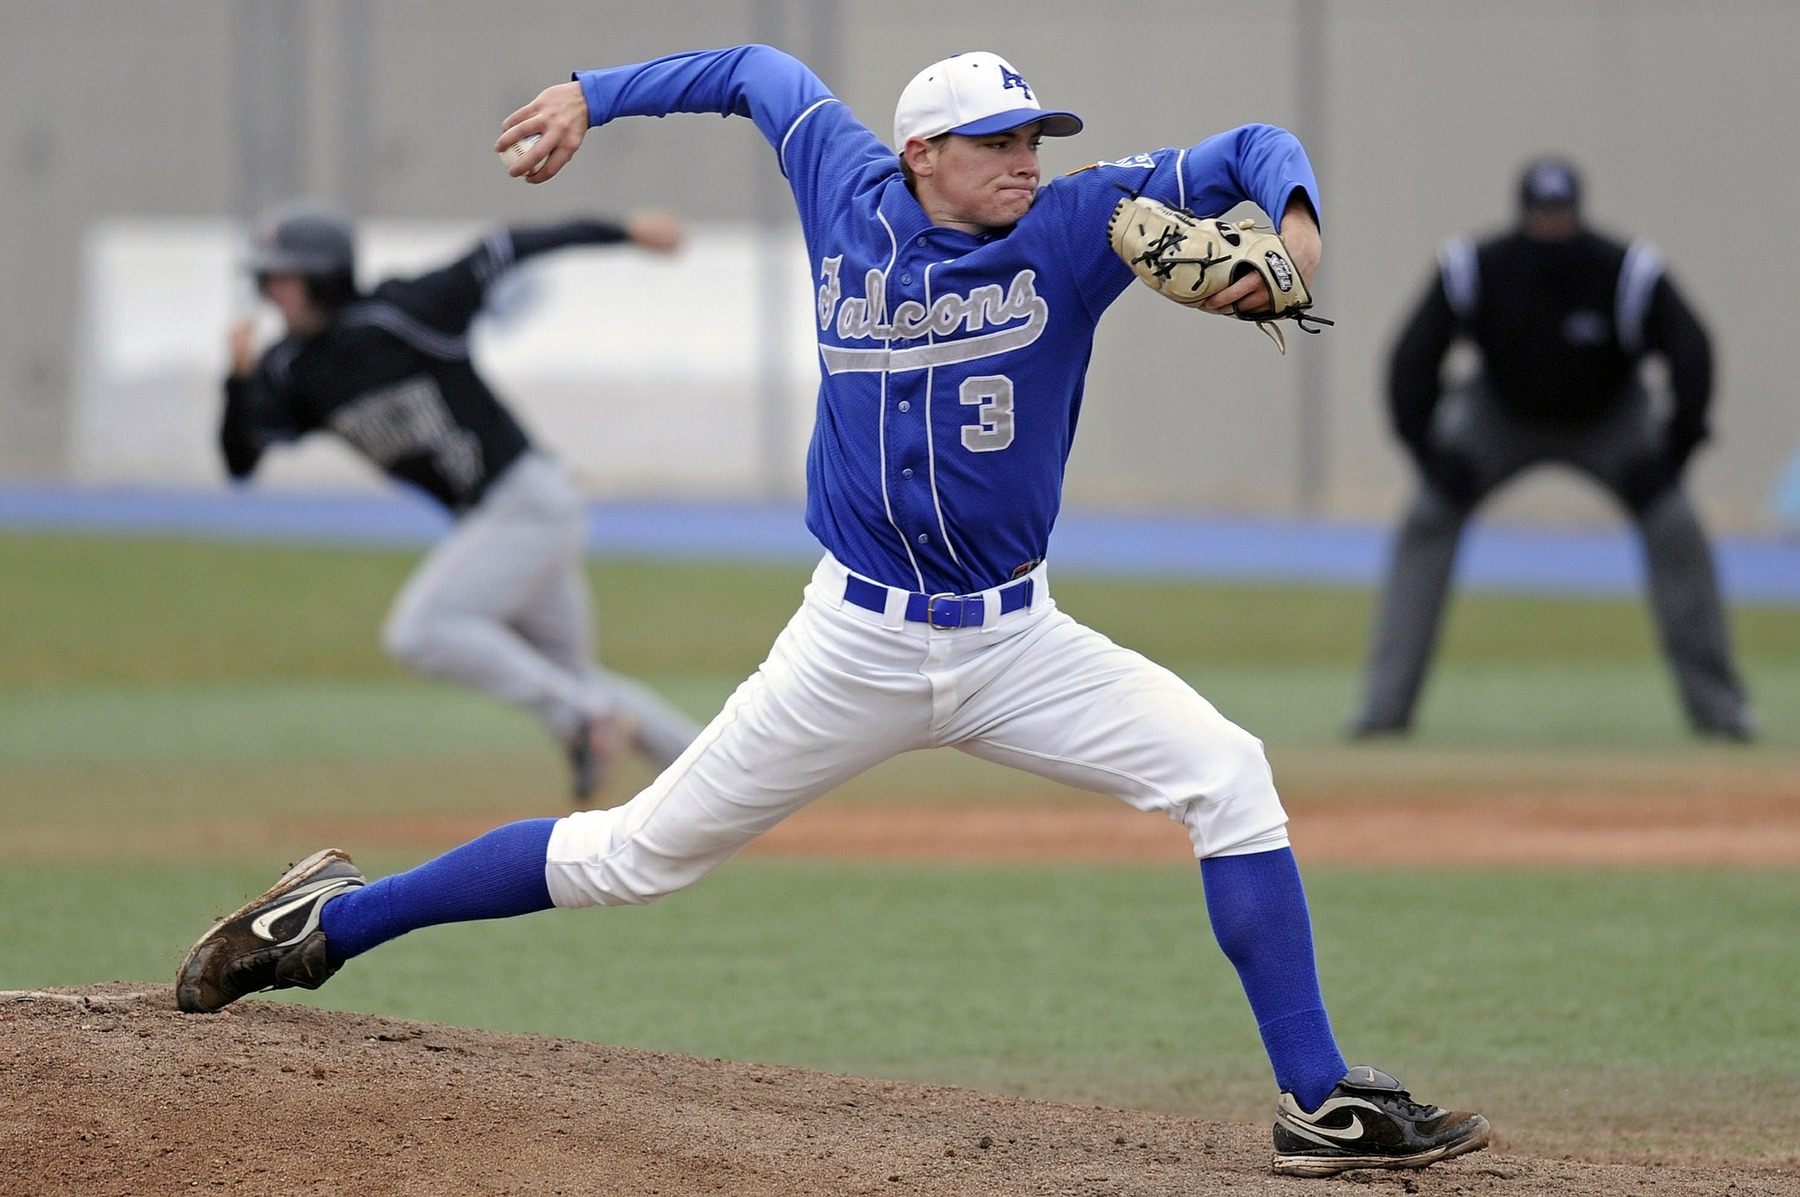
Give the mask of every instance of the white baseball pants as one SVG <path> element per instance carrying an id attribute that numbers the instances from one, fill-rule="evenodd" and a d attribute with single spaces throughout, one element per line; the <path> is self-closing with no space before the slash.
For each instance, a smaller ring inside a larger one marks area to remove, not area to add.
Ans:
<path id="1" fill-rule="evenodd" d="M 698 881 L 763 832 L 846 780 L 903 751 L 947 746 L 1078 787 L 1110 794 L 1144 811 L 1160 811 L 1187 828 L 1197 857 L 1265 852 L 1287 845 L 1286 821 L 1260 741 L 1231 722 L 1175 674 L 1075 621 L 1051 602 L 1045 568 L 1037 568 L 1030 605 L 1002 616 L 996 592 L 987 592 L 982 626 L 942 629 L 903 620 L 905 592 L 891 591 L 885 614 L 845 602 L 846 569 L 829 554 L 816 569 L 803 601 L 764 662 L 677 760 L 633 800 L 613 809 L 579 812 L 559 819 L 551 835 L 545 872 L 550 895 L 559 907 L 645 903 Z"/>

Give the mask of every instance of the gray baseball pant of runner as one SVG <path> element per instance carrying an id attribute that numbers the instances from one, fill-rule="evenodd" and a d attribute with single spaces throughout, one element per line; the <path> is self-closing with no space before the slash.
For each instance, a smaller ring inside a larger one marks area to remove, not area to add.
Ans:
<path id="1" fill-rule="evenodd" d="M 1363 734 L 1404 731 L 1409 727 L 1437 641 L 1455 560 L 1467 521 L 1485 497 L 1524 470 L 1543 463 L 1563 464 L 1586 474 L 1617 497 L 1632 466 L 1660 450 L 1660 425 L 1653 417 L 1648 392 L 1637 386 L 1596 423 L 1567 428 L 1524 422 L 1501 409 L 1479 378 L 1447 396 L 1433 434 L 1440 448 L 1461 454 L 1474 468 L 1477 496 L 1466 506 L 1422 484 L 1403 521 L 1392 556 L 1367 665 L 1366 690 L 1351 731 Z M 1742 684 L 1734 668 L 1727 625 L 1708 543 L 1691 504 L 1677 485 L 1632 516 L 1645 555 L 1650 606 L 1688 721 L 1699 731 L 1738 732 L 1754 727 Z"/>
<path id="2" fill-rule="evenodd" d="M 474 687 L 530 711 L 563 744 L 593 716 L 616 712 L 636 726 L 637 746 L 661 768 L 676 759 L 698 732 L 698 726 L 640 682 L 601 668 L 593 658 L 592 618 L 584 565 L 586 510 L 584 498 L 556 460 L 534 451 L 517 460 L 419 565 L 395 600 L 383 631 L 383 644 L 393 658 L 422 675 Z"/>

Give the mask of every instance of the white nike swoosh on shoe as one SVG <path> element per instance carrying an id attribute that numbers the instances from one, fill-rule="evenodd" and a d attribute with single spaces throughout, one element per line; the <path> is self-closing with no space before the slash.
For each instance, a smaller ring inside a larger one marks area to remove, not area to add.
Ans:
<path id="1" fill-rule="evenodd" d="M 309 903 L 318 903 L 311 916 L 301 930 L 277 946 L 287 946 L 310 934 L 316 927 L 319 921 L 319 911 L 324 901 L 323 895 L 329 895 L 334 891 L 358 888 L 358 883 L 346 878 L 335 880 L 323 887 L 299 895 L 259 915 L 252 921 L 250 929 L 258 938 L 274 943 L 273 923 Z"/>
<path id="2" fill-rule="evenodd" d="M 1349 1126 L 1341 1129 L 1331 1128 L 1308 1122 L 1303 1125 L 1308 1132 L 1334 1139 L 1348 1141 L 1360 1138 L 1364 1132 L 1363 1124 L 1357 1116 L 1352 1115 Z"/>

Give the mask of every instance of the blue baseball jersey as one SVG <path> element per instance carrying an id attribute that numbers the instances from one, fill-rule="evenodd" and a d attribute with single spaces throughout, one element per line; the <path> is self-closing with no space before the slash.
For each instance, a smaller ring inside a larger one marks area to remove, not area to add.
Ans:
<path id="1" fill-rule="evenodd" d="M 1318 208 L 1317 183 L 1299 141 L 1279 127 L 1249 124 L 1185 148 L 1166 148 L 1086 168 L 1043 185 L 1029 211 L 1012 228 L 977 234 L 934 226 L 905 183 L 898 157 L 799 61 L 768 46 L 742 46 L 727 50 L 686 53 L 626 67 L 576 73 L 595 127 L 622 116 L 699 112 L 751 117 L 770 142 L 793 192 L 814 275 L 821 382 L 807 465 L 807 525 L 825 548 L 856 573 L 904 590 L 966 594 L 999 585 L 1042 560 L 1057 512 L 1098 319 L 1135 277 L 1107 244 L 1107 220 L 1124 191 L 1137 192 L 1209 215 L 1249 199 L 1278 218 L 1298 189 Z"/>

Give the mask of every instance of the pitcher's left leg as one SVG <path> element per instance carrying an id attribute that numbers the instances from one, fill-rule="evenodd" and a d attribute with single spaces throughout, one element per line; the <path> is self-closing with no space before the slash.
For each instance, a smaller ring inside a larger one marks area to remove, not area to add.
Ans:
<path id="1" fill-rule="evenodd" d="M 1172 672 L 1056 611 L 1034 630 L 1005 671 L 981 686 L 965 709 L 973 734 L 959 748 L 1072 785 L 1114 795 L 1144 811 L 1160 811 L 1185 826 L 1201 868 L 1212 925 L 1221 947 L 1239 972 L 1281 1088 L 1320 1101 L 1346 1072 L 1326 1017 L 1314 966 L 1308 910 L 1287 841 L 1286 821 L 1260 741 L 1233 723 Z"/>
<path id="2" fill-rule="evenodd" d="M 1053 609 L 1026 630 L 968 656 L 936 683 L 959 692 L 955 715 L 939 733 L 940 740 L 977 756 L 1046 776 L 1075 787 L 1113 795 L 1142 810 L 1161 812 L 1185 826 L 1197 857 L 1269 850 L 1286 846 L 1286 821 L 1260 741 L 1224 716 L 1175 673 Z"/>
<path id="3" fill-rule="evenodd" d="M 1214 937 L 1240 977 L 1282 1095 L 1274 1132 L 1276 1172 L 1324 1176 L 1356 1167 L 1414 1168 L 1486 1145 L 1487 1120 L 1414 1102 L 1397 1081 L 1373 1068 L 1347 1069 L 1323 1003 L 1304 888 L 1286 836 L 1286 821 L 1260 741 L 1229 721 L 1178 676 L 1058 613 L 1044 619 L 1003 665 L 972 668 L 958 681 L 972 696 L 962 711 L 972 735 L 958 746 L 976 755 L 1119 797 L 1143 810 L 1162 810 L 1187 827 L 1200 867 Z"/>

